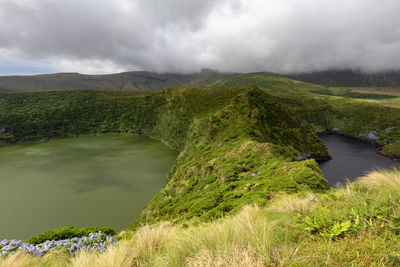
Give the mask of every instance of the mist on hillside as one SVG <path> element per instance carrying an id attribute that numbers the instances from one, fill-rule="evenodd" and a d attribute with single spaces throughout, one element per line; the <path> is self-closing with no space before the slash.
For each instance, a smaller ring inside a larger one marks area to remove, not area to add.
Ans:
<path id="1" fill-rule="evenodd" d="M 75 1 L 57 0 L 28 1 L 24 0 L 0 0 L 0 75 L 66 72 L 76 72 L 92 74 L 140 70 L 160 72 L 190 73 L 206 68 L 231 72 L 243 72 L 266 71 L 282 73 L 317 71 L 332 69 L 349 69 L 376 72 L 400 69 L 400 21 L 397 14 L 400 9 L 400 2 L 395 0 L 380 1 L 376 0 L 338 0 L 334 1 L 300 0 L 275 1 L 269 0 L 217 0 L 213 1 L 195 0 L 180 1 L 176 0 L 158 0 L 154 1 L 136 0 Z"/>

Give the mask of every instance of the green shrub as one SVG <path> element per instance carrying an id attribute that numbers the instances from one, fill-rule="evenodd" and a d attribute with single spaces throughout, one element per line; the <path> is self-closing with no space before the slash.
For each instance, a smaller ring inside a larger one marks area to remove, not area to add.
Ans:
<path id="1" fill-rule="evenodd" d="M 59 240 L 70 239 L 70 238 L 87 236 L 91 233 L 99 232 L 100 231 L 105 234 L 113 236 L 117 233 L 111 228 L 107 227 L 92 227 L 90 226 L 82 228 L 78 228 L 71 226 L 68 226 L 46 231 L 38 235 L 29 238 L 24 242 L 32 244 L 39 244 L 44 242 L 47 240 Z"/>

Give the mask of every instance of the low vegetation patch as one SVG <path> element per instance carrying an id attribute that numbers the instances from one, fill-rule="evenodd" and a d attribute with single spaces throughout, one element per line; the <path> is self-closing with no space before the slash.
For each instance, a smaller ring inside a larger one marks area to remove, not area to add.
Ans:
<path id="1" fill-rule="evenodd" d="M 29 238 L 24 241 L 26 243 L 35 244 L 39 244 L 44 242 L 48 240 L 61 240 L 75 238 L 79 238 L 84 236 L 88 236 L 90 233 L 94 233 L 101 232 L 106 235 L 113 236 L 117 233 L 114 230 L 108 227 L 90 227 L 90 226 L 82 228 L 78 228 L 71 226 L 63 227 L 57 229 L 51 230 L 46 231 L 38 235 Z"/>
<path id="2" fill-rule="evenodd" d="M 9 240 L 5 239 L 0 242 L 0 256 L 7 257 L 7 256 L 16 255 L 23 253 L 33 256 L 41 257 L 49 253 L 60 253 L 65 254 L 68 256 L 73 256 L 84 250 L 101 253 L 105 251 L 107 247 L 114 245 L 117 241 L 112 237 L 100 231 L 96 233 L 90 233 L 86 236 L 60 240 L 47 240 L 44 242 L 34 244 L 17 240 Z"/>

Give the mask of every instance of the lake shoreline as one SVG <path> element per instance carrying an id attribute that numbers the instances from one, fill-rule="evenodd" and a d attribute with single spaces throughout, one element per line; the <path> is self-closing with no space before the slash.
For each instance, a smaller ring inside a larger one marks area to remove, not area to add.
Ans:
<path id="1" fill-rule="evenodd" d="M 398 167 L 398 162 L 391 158 L 382 156 L 376 152 L 377 147 L 369 142 L 350 136 L 333 133 L 321 134 L 320 137 L 328 148 L 329 152 L 333 159 L 329 161 L 323 161 L 319 162 L 319 166 L 328 182 L 329 186 L 336 186 L 337 183 L 343 184 L 349 181 L 353 181 L 369 172 L 379 169 L 384 170 L 391 170 L 394 168 Z"/>
<path id="2" fill-rule="evenodd" d="M 327 130 L 325 131 L 317 131 L 318 136 L 322 135 L 331 134 L 335 134 L 349 137 L 366 142 L 372 144 L 375 148 L 375 153 L 382 156 L 395 160 L 396 160 L 400 159 L 400 156 L 393 155 L 382 151 L 384 145 L 374 140 L 361 136 L 356 135 L 349 133 L 342 132 L 331 130 Z"/>
<path id="3" fill-rule="evenodd" d="M 19 146 L 35 144 L 45 143 L 59 140 L 72 139 L 84 137 L 91 137 L 112 136 L 143 136 L 162 143 L 168 147 L 170 149 L 177 152 L 181 152 L 177 148 L 173 147 L 165 141 L 147 134 L 147 133 L 138 134 L 132 133 L 104 133 L 102 134 L 84 134 L 76 136 L 70 136 L 55 138 L 38 140 L 22 142 L 14 143 L 15 144 L 9 143 L 1 143 L 0 141 L 0 148 L 14 146 Z"/>

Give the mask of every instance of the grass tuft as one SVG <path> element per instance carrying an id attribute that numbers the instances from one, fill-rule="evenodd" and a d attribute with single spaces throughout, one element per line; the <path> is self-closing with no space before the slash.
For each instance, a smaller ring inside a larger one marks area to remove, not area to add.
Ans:
<path id="1" fill-rule="evenodd" d="M 278 211 L 284 213 L 291 213 L 296 212 L 305 213 L 311 209 L 316 203 L 316 197 L 315 193 L 310 192 L 303 195 L 288 195 L 286 194 L 282 196 L 279 200 L 275 201 L 271 204 L 270 208 Z"/>
<path id="2" fill-rule="evenodd" d="M 364 188 L 368 190 L 380 191 L 391 190 L 397 191 L 400 190 L 400 172 L 397 168 L 393 171 L 385 170 L 374 171 L 369 173 L 363 177 L 358 180 L 357 184 Z"/>

